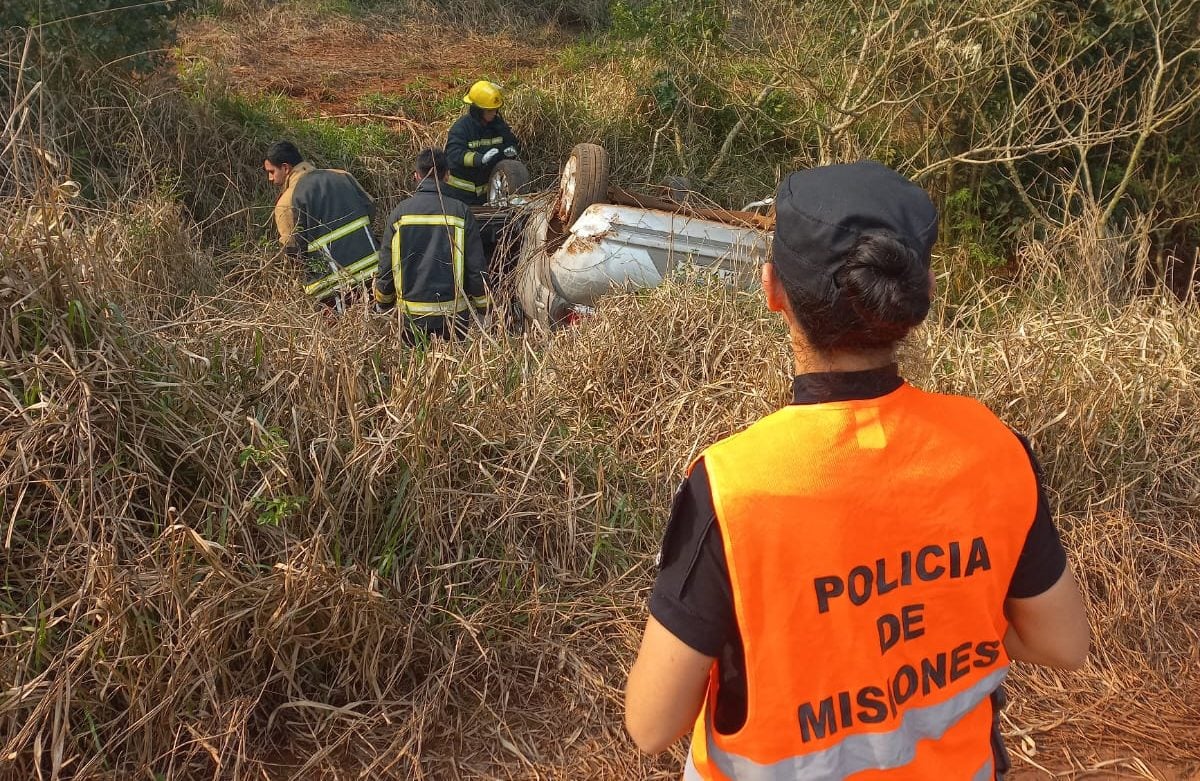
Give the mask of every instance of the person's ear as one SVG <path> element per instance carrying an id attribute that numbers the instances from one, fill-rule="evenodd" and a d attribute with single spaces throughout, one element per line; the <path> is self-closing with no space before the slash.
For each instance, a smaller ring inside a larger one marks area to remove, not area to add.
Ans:
<path id="1" fill-rule="evenodd" d="M 773 312 L 784 312 L 787 306 L 786 295 L 781 282 L 775 271 L 773 263 L 767 262 L 762 266 L 761 275 L 761 282 L 768 309 Z"/>

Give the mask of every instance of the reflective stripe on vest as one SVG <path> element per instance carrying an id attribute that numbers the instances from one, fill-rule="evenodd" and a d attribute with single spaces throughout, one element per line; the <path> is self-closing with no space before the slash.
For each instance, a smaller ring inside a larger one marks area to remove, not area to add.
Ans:
<path id="1" fill-rule="evenodd" d="M 994 761 L 992 757 L 989 757 L 973 776 L 970 781 L 994 781 Z M 683 781 L 704 781 L 704 779 L 696 767 L 692 754 L 689 752 L 684 768 Z M 824 777 L 813 776 L 813 778 L 822 778 Z"/>
<path id="2" fill-rule="evenodd" d="M 340 285 L 364 282 L 372 278 L 376 273 L 379 259 L 378 252 L 373 252 L 358 261 L 343 267 L 316 281 L 305 286 L 304 290 L 305 294 L 312 297 L 323 298 Z"/>
<path id="3" fill-rule="evenodd" d="M 991 755 L 992 694 L 1006 676 L 1004 596 L 1037 509 L 1037 486 L 1028 455 L 1017 437 L 983 406 L 966 398 L 929 394 L 906 385 L 877 399 L 789 406 L 709 448 L 703 455 L 727 563 L 746 668 L 747 702 L 745 723 L 731 735 L 717 732 L 711 720 L 722 693 L 715 669 L 692 739 L 692 764 L 699 779 L 770 781 L 805 779 L 973 779 Z"/>
<path id="4" fill-rule="evenodd" d="M 412 316 L 451 316 L 464 311 L 478 299 L 465 296 L 464 287 L 466 234 L 464 218 L 442 214 L 426 215 L 404 215 L 393 225 L 392 252 L 392 264 L 397 306 Z M 447 301 L 424 302 L 405 299 L 403 295 L 402 228 L 408 226 L 446 227 L 452 247 L 452 270 L 455 299 Z"/>
<path id="5" fill-rule="evenodd" d="M 447 184 L 461 190 L 477 195 L 481 195 L 487 192 L 488 187 L 486 184 L 482 185 L 477 185 L 470 181 L 451 174 L 447 176 L 446 183 Z"/>
<path id="6" fill-rule="evenodd" d="M 467 143 L 468 149 L 475 149 L 484 146 L 498 145 L 503 143 L 503 137 L 494 137 L 490 138 L 485 138 L 472 141 Z"/>
<path id="7" fill-rule="evenodd" d="M 348 235 L 359 229 L 365 229 L 369 231 L 369 218 L 364 216 L 342 226 L 310 242 L 307 246 L 307 252 L 315 252 L 335 241 Z"/>
<path id="8" fill-rule="evenodd" d="M 787 758 L 771 764 L 760 764 L 748 758 L 721 750 L 715 738 L 711 724 L 706 724 L 706 741 L 708 758 L 727 778 L 739 781 L 795 781 L 802 779 L 840 780 L 865 770 L 884 770 L 902 768 L 915 759 L 919 741 L 939 739 L 964 716 L 989 699 L 992 692 L 1001 685 L 1008 672 L 1008 664 L 995 670 L 968 689 L 943 702 L 925 707 L 911 708 L 903 713 L 899 727 L 890 731 L 853 734 L 821 751 Z M 991 778 L 992 763 L 990 756 L 984 768 L 988 774 L 982 778 Z M 948 772 L 947 779 L 956 778 Z M 972 779 L 981 777 L 977 772 Z"/>

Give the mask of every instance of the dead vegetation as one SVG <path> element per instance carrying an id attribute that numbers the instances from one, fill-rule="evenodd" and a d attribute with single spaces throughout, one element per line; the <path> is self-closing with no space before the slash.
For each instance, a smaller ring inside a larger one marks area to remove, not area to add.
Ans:
<path id="1" fill-rule="evenodd" d="M 621 737 L 618 694 L 639 628 L 650 563 L 674 482 L 698 448 L 775 407 L 786 393 L 777 326 L 754 298 L 687 283 L 607 302 L 594 320 L 545 342 L 494 337 L 417 354 L 398 349 L 393 324 L 356 312 L 333 326 L 307 313 L 280 274 L 255 270 L 251 258 L 225 272 L 207 268 L 214 291 L 179 308 L 89 239 L 96 216 L 72 207 L 73 232 L 43 244 L 6 229 L 0 491 L 5 561 L 2 673 L 10 684 L 0 705 L 5 763 L 12 777 L 124 778 L 151 770 L 168 778 L 355 777 L 643 777 L 672 766 L 642 761 Z M 1089 667 L 1078 675 L 1018 671 L 1010 723 L 1016 750 L 1070 748 L 1084 765 L 1091 750 L 1182 761 L 1196 755 L 1200 548 L 1193 527 L 1197 496 L 1199 321 L 1193 306 L 1158 296 L 1124 297 L 1106 304 L 1073 293 L 1078 257 L 1101 251 L 1093 242 L 1069 233 L 1026 250 L 1062 282 L 1038 280 L 1041 291 L 982 289 L 919 334 L 906 361 L 919 385 L 976 394 L 1032 437 L 1046 464 L 1067 542 L 1085 581 L 1098 642 Z M 161 247 L 185 241 L 165 219 Z"/>
<path id="2" fill-rule="evenodd" d="M 264 263 L 265 249 L 212 251 L 200 241 L 226 213 L 253 225 L 238 149 L 190 114 L 104 111 L 92 132 L 121 140 L 111 155 L 127 178 L 96 202 L 75 196 L 56 143 L 73 124 L 50 101 L 0 130 L 0 729 L 0 779 L 672 778 L 680 757 L 644 760 L 622 736 L 619 693 L 640 630 L 653 559 L 673 487 L 699 449 L 781 404 L 788 388 L 779 327 L 756 298 L 682 279 L 651 293 L 614 296 L 585 325 L 548 337 L 508 337 L 498 328 L 472 342 L 413 352 L 399 347 L 394 322 L 356 310 L 335 324 L 308 312 L 287 269 Z M 1150 761 L 1187 764 L 1200 756 L 1200 537 L 1194 529 L 1200 489 L 1200 319 L 1194 302 L 1131 285 L 1128 270 L 1149 260 L 1144 230 L 1113 231 L 1082 217 L 1021 245 L 1023 276 L 1006 283 L 971 283 L 955 247 L 937 262 L 947 296 L 905 353 L 904 365 L 916 385 L 977 396 L 1030 437 L 1043 461 L 1064 535 L 1087 592 L 1096 641 L 1090 664 L 1077 674 L 1016 670 L 1007 725 L 1014 754 L 1059 770 L 1117 769 L 1135 774 Z M 187 211 L 153 173 L 163 162 L 223 187 L 189 196 L 209 209 Z M 188 124 L 195 147 L 171 141 L 170 130 Z"/>

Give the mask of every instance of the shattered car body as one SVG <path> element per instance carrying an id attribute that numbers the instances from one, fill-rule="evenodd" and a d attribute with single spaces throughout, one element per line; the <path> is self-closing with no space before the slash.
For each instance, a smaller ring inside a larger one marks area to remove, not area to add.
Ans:
<path id="1" fill-rule="evenodd" d="M 556 202 L 533 210 L 525 226 L 516 281 L 517 301 L 526 321 L 552 328 L 563 325 L 590 311 L 601 297 L 614 291 L 652 288 L 675 275 L 711 275 L 732 287 L 749 290 L 758 284 L 760 266 L 768 257 L 774 220 L 753 213 L 693 208 L 682 203 L 632 194 L 607 187 L 607 160 L 601 148 L 585 144 L 577 146 L 565 167 Z M 590 157 L 580 157 L 580 147 L 589 147 Z"/>
<path id="2" fill-rule="evenodd" d="M 728 224 L 676 212 L 612 204 L 593 204 L 576 220 L 562 244 L 552 252 L 545 252 L 547 218 L 537 217 L 530 223 L 526 246 L 534 248 L 518 272 L 518 298 L 527 319 L 551 327 L 568 322 L 591 308 L 604 295 L 617 290 L 632 290 L 656 287 L 670 276 L 684 274 L 710 274 L 733 288 L 750 289 L 758 283 L 760 265 L 767 259 L 770 236 L 760 229 Z"/>

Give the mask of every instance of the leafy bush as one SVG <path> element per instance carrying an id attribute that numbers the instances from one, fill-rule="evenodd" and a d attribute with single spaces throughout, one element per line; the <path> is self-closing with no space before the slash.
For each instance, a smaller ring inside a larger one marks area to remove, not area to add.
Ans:
<path id="1" fill-rule="evenodd" d="M 694 52 L 705 46 L 722 46 L 728 25 L 728 17 L 725 0 L 615 0 L 611 10 L 613 32 L 617 37 L 625 39 L 644 39 L 656 49 L 667 52 L 680 50 Z"/>
<path id="2" fill-rule="evenodd" d="M 177 14 L 191 5 L 191 0 L 165 0 L 136 5 L 127 0 L 5 0 L 0 6 L 0 30 L 32 31 L 44 52 L 80 57 L 130 68 L 144 67 L 152 64 L 174 39 L 174 20 Z"/>

